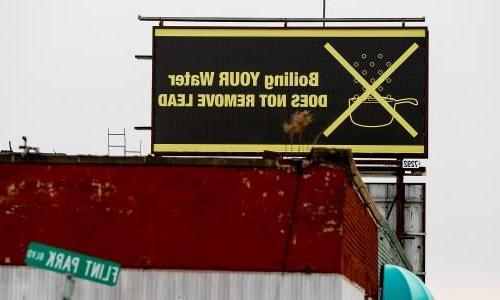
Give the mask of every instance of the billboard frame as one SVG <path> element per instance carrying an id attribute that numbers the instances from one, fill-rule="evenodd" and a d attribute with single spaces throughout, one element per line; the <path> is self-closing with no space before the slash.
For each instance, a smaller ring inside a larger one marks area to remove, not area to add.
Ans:
<path id="1" fill-rule="evenodd" d="M 428 143 L 429 141 L 429 31 L 427 26 L 404 26 L 404 21 L 402 26 L 346 26 L 324 27 L 303 26 L 299 27 L 242 26 L 152 26 L 152 74 L 151 97 L 151 153 L 156 156 L 255 156 L 261 156 L 265 152 L 277 152 L 284 156 L 297 157 L 303 157 L 308 155 L 313 148 L 333 148 L 329 145 L 320 145 L 310 146 L 310 151 L 297 152 L 295 151 L 289 152 L 266 150 L 257 152 L 247 151 L 209 151 L 205 152 L 201 151 L 154 151 L 155 123 L 155 115 L 154 111 L 156 83 L 156 56 L 157 50 L 155 29 L 175 29 L 198 30 L 214 29 L 227 30 L 267 30 L 271 29 L 278 30 L 333 30 L 337 29 L 358 30 L 411 30 L 413 29 L 425 31 L 425 49 L 424 74 L 425 78 L 424 85 L 424 93 L 426 98 L 424 118 L 424 141 L 423 145 L 424 149 L 423 153 L 395 153 L 383 151 L 374 153 L 370 152 L 357 152 L 353 151 L 353 156 L 360 158 L 414 158 L 427 159 L 429 155 Z M 338 149 L 351 149 L 346 145 L 339 145 Z M 382 145 L 372 145 L 375 147 L 382 147 Z M 226 144 L 233 147 L 235 144 Z M 244 144 L 237 144 L 235 145 L 246 145 Z M 294 145 L 298 147 L 303 145 Z"/>

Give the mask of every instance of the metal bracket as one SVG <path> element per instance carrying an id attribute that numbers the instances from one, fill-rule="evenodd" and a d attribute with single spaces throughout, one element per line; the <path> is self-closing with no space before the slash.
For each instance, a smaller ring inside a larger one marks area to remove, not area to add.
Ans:
<path id="1" fill-rule="evenodd" d="M 152 55 L 135 55 L 135 57 L 134 55 L 135 59 L 140 60 L 152 60 Z"/>

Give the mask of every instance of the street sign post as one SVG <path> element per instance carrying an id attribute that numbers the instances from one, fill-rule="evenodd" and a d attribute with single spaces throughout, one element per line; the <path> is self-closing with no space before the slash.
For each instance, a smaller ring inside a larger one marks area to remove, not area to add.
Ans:
<path id="1" fill-rule="evenodd" d="M 120 264 L 115 262 L 93 257 L 78 253 L 58 248 L 35 242 L 31 242 L 28 247 L 25 259 L 25 264 L 31 266 L 69 275 L 79 278 L 111 286 L 116 285 L 121 268 Z"/>

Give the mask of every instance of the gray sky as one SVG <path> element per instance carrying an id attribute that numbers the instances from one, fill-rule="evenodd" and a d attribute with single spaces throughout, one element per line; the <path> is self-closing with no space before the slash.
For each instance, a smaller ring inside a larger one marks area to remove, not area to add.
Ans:
<path id="1" fill-rule="evenodd" d="M 9 139 L 17 150 L 22 135 L 27 135 L 30 143 L 47 152 L 55 151 L 76 154 L 106 154 L 107 127 L 116 130 L 127 128 L 130 148 L 138 147 L 140 139 L 148 148 L 150 141 L 147 133 L 133 132 L 132 126 L 150 124 L 151 69 L 149 61 L 135 61 L 133 54 L 151 54 L 151 24 L 137 21 L 137 14 L 154 16 L 321 17 L 322 1 L 270 0 L 237 1 L 231 0 L 196 1 L 192 0 L 174 1 L 110 1 L 0 0 L 0 39 L 0 149 L 7 149 Z M 375 1 L 361 0 L 339 1 L 327 0 L 327 17 L 426 17 L 430 33 L 430 93 L 429 152 L 427 184 L 427 260 L 428 284 L 438 299 L 498 299 L 500 259 L 500 219 L 498 215 L 500 204 L 496 191 L 496 170 L 500 168 L 498 159 L 500 144 L 497 124 L 500 99 L 495 90 L 500 68 L 500 38 L 496 16 L 500 10 L 500 2 L 492 0 L 422 0 L 418 1 L 384 0 Z"/>

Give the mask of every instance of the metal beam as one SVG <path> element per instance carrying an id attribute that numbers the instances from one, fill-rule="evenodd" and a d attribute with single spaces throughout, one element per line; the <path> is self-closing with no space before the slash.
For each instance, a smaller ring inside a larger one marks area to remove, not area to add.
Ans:
<path id="1" fill-rule="evenodd" d="M 139 60 L 152 60 L 152 55 L 135 55 L 135 58 Z"/>
<path id="2" fill-rule="evenodd" d="M 222 23 L 226 22 L 245 23 L 319 23 L 323 22 L 330 23 L 398 23 L 421 22 L 425 22 L 425 17 L 415 17 L 393 18 L 257 18 L 235 17 L 152 17 L 139 15 L 137 20 L 143 21 L 166 22 L 211 22 Z"/>
<path id="3" fill-rule="evenodd" d="M 396 195 L 395 199 L 396 205 L 396 234 L 401 244 L 403 245 L 403 239 L 405 228 L 405 215 L 404 215 L 406 195 L 405 194 L 404 174 L 404 170 L 400 164 L 397 172 L 396 181 Z M 401 160 L 398 161 L 401 163 Z"/>

